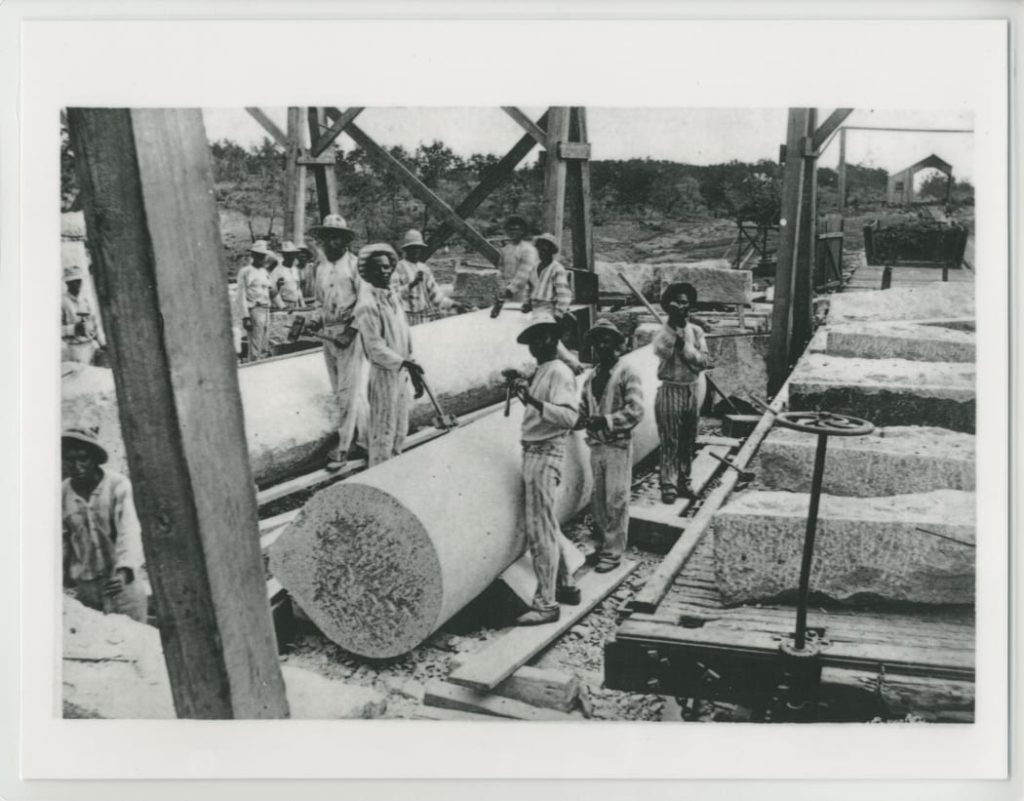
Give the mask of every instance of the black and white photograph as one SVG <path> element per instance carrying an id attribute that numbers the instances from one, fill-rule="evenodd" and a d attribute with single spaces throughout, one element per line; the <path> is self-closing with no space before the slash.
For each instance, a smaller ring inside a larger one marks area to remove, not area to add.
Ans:
<path id="1" fill-rule="evenodd" d="M 25 762 L 39 778 L 115 778 L 112 747 L 137 753 L 134 778 L 996 778 L 1007 706 L 1010 387 L 1005 102 L 980 55 L 957 82 L 945 64 L 922 65 L 909 22 L 871 26 L 811 25 L 674 27 L 689 47 L 668 53 L 672 33 L 634 23 L 651 50 L 617 64 L 594 54 L 620 37 L 613 24 L 559 23 L 433 23 L 260 23 L 235 29 L 224 49 L 278 62 L 241 79 L 194 64 L 144 66 L 161 74 L 147 95 L 122 74 L 94 91 L 48 82 L 25 100 L 24 196 L 20 283 L 22 368 L 22 542 L 23 725 L 34 743 Z M 110 63 L 152 42 L 154 59 L 189 37 L 205 53 L 227 27 L 149 22 L 111 28 Z M 751 70 L 769 35 L 820 53 L 862 42 L 870 76 L 859 83 L 846 56 L 815 74 L 774 54 L 764 75 Z M 556 49 L 544 92 L 508 88 L 545 71 L 483 58 L 499 29 Z M 964 53 L 939 48 L 956 26 L 928 26 L 929 46 L 957 65 L 998 37 L 998 23 L 963 26 Z M 350 35 L 352 61 L 334 89 L 316 69 L 330 33 Z M 712 69 L 713 41 L 747 53 L 740 63 Z M 49 163 L 39 182 L 30 179 L 29 151 Z M 26 64 L 53 50 L 25 37 Z M 427 92 L 417 63 L 448 91 Z M 420 43 L 434 55 L 400 58 Z M 187 753 L 180 776 L 169 755 Z"/>

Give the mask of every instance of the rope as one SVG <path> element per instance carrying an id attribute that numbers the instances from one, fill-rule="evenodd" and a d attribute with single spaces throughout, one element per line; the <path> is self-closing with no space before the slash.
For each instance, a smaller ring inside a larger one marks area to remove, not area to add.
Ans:
<path id="1" fill-rule="evenodd" d="M 976 544 L 947 535 L 925 529 L 919 527 L 915 527 L 917 531 L 928 534 L 935 537 L 953 542 L 962 545 L 966 547 L 975 548 Z"/>

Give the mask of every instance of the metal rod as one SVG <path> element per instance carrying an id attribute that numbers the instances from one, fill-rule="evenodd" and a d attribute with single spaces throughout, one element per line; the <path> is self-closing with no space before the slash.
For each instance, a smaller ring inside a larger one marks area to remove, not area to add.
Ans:
<path id="1" fill-rule="evenodd" d="M 810 504 L 806 528 L 799 582 L 795 639 L 795 650 L 802 650 L 805 645 L 810 574 L 812 563 L 818 513 L 824 470 L 828 435 L 822 432 L 818 437 L 812 482 Z"/>

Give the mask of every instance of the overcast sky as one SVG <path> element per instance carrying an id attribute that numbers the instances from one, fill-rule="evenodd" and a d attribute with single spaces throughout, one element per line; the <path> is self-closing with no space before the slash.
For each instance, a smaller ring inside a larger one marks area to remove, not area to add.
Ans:
<path id="1" fill-rule="evenodd" d="M 734 160 L 776 159 L 786 135 L 786 109 L 632 109 L 592 107 L 588 109 L 588 126 L 594 159 L 655 158 L 694 164 L 711 164 Z M 503 155 L 524 132 L 502 110 L 496 108 L 369 108 L 359 118 L 359 126 L 383 146 L 401 145 L 411 150 L 423 143 L 442 140 L 462 157 L 475 152 Z M 972 135 L 865 131 L 850 131 L 847 135 L 847 162 L 876 166 L 894 172 L 934 153 L 952 165 L 956 176 L 970 179 L 973 173 L 973 139 Z M 952 111 L 901 111 L 860 109 L 848 117 L 846 125 L 933 128 L 972 128 L 971 113 Z M 266 133 L 244 109 L 203 109 L 209 140 L 229 139 L 246 146 L 259 142 Z M 838 159 L 838 142 L 835 138 L 818 164 L 834 168 Z M 285 108 L 262 109 L 284 129 Z M 523 107 L 523 111 L 536 120 L 545 109 Z M 344 134 L 337 142 L 345 151 L 354 145 Z M 819 120 L 823 120 L 832 109 L 820 109 Z"/>

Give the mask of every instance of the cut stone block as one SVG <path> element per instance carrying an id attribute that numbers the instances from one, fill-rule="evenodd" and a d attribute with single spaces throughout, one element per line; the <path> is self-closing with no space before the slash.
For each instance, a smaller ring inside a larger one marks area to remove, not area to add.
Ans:
<path id="1" fill-rule="evenodd" d="M 716 259 L 689 263 L 657 263 L 595 262 L 595 269 L 599 282 L 599 288 L 604 292 L 629 293 L 629 288 L 617 277 L 620 272 L 649 300 L 658 303 L 663 287 L 672 282 L 689 282 L 697 289 L 699 303 L 749 304 L 751 296 L 751 273 L 745 270 L 732 270 L 726 260 Z"/>
<path id="2" fill-rule="evenodd" d="M 66 716 L 117 719 L 176 719 L 168 674 L 158 630 L 122 615 L 105 615 L 65 595 L 63 609 L 63 703 Z M 296 719 L 377 718 L 386 711 L 386 698 L 373 689 L 332 680 L 298 667 L 283 665 L 282 670 L 291 718 Z"/>
<path id="3" fill-rule="evenodd" d="M 975 437 L 941 428 L 915 426 L 880 428 L 866 437 L 831 437 L 828 443 L 823 491 L 830 495 L 870 497 L 926 492 L 937 489 L 953 489 L 971 491 L 975 490 Z M 817 437 L 780 426 L 773 429 L 759 449 L 755 469 L 758 483 L 770 489 L 804 492 L 810 491 Z"/>
<path id="4" fill-rule="evenodd" d="M 847 321 L 899 321 L 948 317 L 975 317 L 974 284 L 933 282 L 919 287 L 901 287 L 884 291 L 839 293 L 830 297 L 828 320 L 829 324 Z"/>
<path id="5" fill-rule="evenodd" d="M 823 410 L 854 415 L 880 426 L 921 425 L 936 426 L 969 433 L 975 432 L 975 370 L 973 364 L 924 362 L 896 359 L 864 359 L 839 357 L 811 352 L 803 357 L 792 374 L 789 389 L 790 408 L 794 410 Z"/>
<path id="6" fill-rule="evenodd" d="M 496 269 L 477 269 L 461 268 L 456 271 L 454 287 L 452 295 L 460 301 L 471 304 L 479 308 L 491 306 L 502 288 L 501 273 Z"/>
<path id="7" fill-rule="evenodd" d="M 893 601 L 932 604 L 970 604 L 974 602 L 975 572 L 975 493 L 952 490 L 874 498 L 822 496 L 810 582 L 811 591 L 839 601 Z M 771 491 L 744 492 L 717 513 L 713 522 L 716 579 L 723 600 L 730 605 L 793 597 L 798 585 L 809 498 L 807 494 Z M 963 542 L 956 542 L 919 531 L 919 527 Z"/>
<path id="8" fill-rule="evenodd" d="M 830 328 L 827 334 L 826 353 L 837 356 L 864 358 L 895 358 L 931 362 L 974 362 L 976 358 L 975 338 L 974 333 L 931 325 L 922 325 L 910 323 L 874 323 L 870 324 L 844 324 Z"/>

